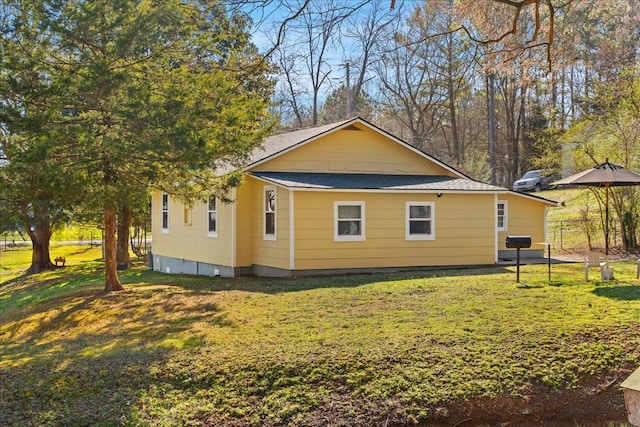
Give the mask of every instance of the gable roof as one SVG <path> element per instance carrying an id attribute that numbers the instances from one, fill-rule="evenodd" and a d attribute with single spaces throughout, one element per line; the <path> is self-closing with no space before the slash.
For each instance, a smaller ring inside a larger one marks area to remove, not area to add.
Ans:
<path id="1" fill-rule="evenodd" d="M 290 150 L 299 145 L 317 138 L 334 130 L 341 129 L 343 124 L 352 122 L 350 119 L 343 121 L 316 127 L 300 129 L 279 134 L 274 135 L 266 138 L 264 144 L 260 147 L 253 151 L 250 157 L 247 168 L 249 168 Z"/>
<path id="2" fill-rule="evenodd" d="M 480 182 L 460 172 L 432 156 L 403 141 L 386 131 L 359 117 L 354 118 L 321 126 L 300 129 L 271 136 L 266 139 L 263 145 L 252 152 L 244 170 L 254 177 L 273 184 L 292 189 L 323 190 L 366 190 L 389 191 L 479 192 L 508 193 L 538 201 L 556 207 L 557 202 L 525 193 L 512 192 L 506 188 Z M 456 176 L 436 175 L 401 175 L 349 173 L 260 172 L 251 170 L 263 163 L 276 158 L 332 132 L 358 126 L 363 126 L 383 135 L 392 141 L 450 172 Z"/>
<path id="3" fill-rule="evenodd" d="M 348 120 L 311 128 L 307 128 L 293 131 L 271 136 L 266 139 L 262 147 L 253 151 L 245 170 L 250 170 L 267 161 L 271 160 L 288 152 L 313 141 L 329 133 L 350 127 L 356 125 L 361 125 L 385 136 L 392 141 L 447 170 L 459 178 L 472 179 L 448 165 L 434 157 L 401 140 L 384 130 L 359 117 L 355 117 Z"/>

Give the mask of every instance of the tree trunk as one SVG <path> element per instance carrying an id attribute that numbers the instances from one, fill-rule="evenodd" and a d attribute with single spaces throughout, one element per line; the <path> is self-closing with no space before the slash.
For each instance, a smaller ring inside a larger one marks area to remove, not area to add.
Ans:
<path id="1" fill-rule="evenodd" d="M 118 269 L 128 269 L 131 265 L 131 261 L 129 249 L 130 228 L 131 220 L 131 208 L 126 204 L 122 206 L 121 213 L 118 223 L 117 236 L 117 249 L 116 260 Z"/>
<path id="2" fill-rule="evenodd" d="M 456 168 L 461 168 L 463 160 L 465 156 L 461 147 L 458 129 L 457 120 L 456 96 L 453 83 L 453 78 L 450 74 L 448 77 L 448 102 L 449 116 L 452 134 L 453 144 L 453 156 Z M 452 67 L 450 63 L 449 67 L 450 71 Z"/>
<path id="3" fill-rule="evenodd" d="M 104 228 L 105 232 L 104 241 L 105 271 L 105 286 L 104 290 L 107 292 L 124 290 L 124 288 L 120 282 L 118 277 L 116 257 L 117 247 L 116 237 L 117 217 L 115 209 L 107 202 L 105 203 L 104 224 Z"/>
<path id="4" fill-rule="evenodd" d="M 491 176 L 490 183 L 495 186 L 497 182 L 496 175 L 496 151 L 495 128 L 495 76 L 493 73 L 489 73 L 486 78 L 487 96 L 488 126 L 489 153 L 490 161 Z"/>
<path id="5" fill-rule="evenodd" d="M 623 242 L 624 248 L 627 251 L 636 247 L 637 245 L 636 235 L 637 227 L 637 216 L 633 212 L 629 211 L 625 211 L 622 217 L 621 226 L 621 237 Z"/>
<path id="6" fill-rule="evenodd" d="M 49 248 L 52 231 L 49 221 L 50 217 L 47 213 L 42 212 L 38 215 L 34 215 L 35 220 L 33 226 L 25 219 L 23 219 L 23 225 L 32 243 L 32 260 L 31 265 L 27 271 L 29 273 L 37 273 L 55 268 L 51 261 Z M 25 209 L 24 218 L 28 218 Z"/>
<path id="7" fill-rule="evenodd" d="M 461 146 L 457 122 L 456 93 L 454 85 L 453 66 L 454 57 L 453 38 L 453 34 L 449 34 L 447 38 L 447 90 L 449 117 L 451 127 L 453 143 L 453 158 L 455 163 L 455 167 L 459 169 L 462 165 L 463 161 L 465 157 Z"/>
<path id="8" fill-rule="evenodd" d="M 32 260 L 31 265 L 28 270 L 28 273 L 36 273 L 51 269 L 55 267 L 50 258 L 50 251 L 49 246 L 51 233 L 45 230 L 37 229 L 29 233 L 32 243 Z"/>

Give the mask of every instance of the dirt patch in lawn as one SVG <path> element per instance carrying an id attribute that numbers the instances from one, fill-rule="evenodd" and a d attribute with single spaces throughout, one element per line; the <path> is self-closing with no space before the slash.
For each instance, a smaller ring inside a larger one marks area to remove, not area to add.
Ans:
<path id="1" fill-rule="evenodd" d="M 419 422 L 398 402 L 389 401 L 382 403 L 356 399 L 346 399 L 339 392 L 331 403 L 321 408 L 299 425 L 319 427 L 328 425 L 357 427 L 372 426 L 400 427 L 411 426 L 434 427 L 530 427 L 534 426 L 555 427 L 612 427 L 620 425 L 628 425 L 623 393 L 619 384 L 628 376 L 626 374 L 610 378 L 602 378 L 585 387 L 555 392 L 550 392 L 548 388 L 542 385 L 536 386 L 528 392 L 526 397 L 503 397 L 469 400 L 461 402 L 456 402 L 436 408 L 421 408 L 430 414 L 428 422 Z"/>
<path id="2" fill-rule="evenodd" d="M 542 387 L 538 390 L 534 390 L 525 398 L 501 397 L 503 398 L 473 400 L 453 405 L 447 409 L 447 419 L 440 420 L 441 426 L 491 426 L 496 425 L 513 427 L 536 426 L 554 427 L 569 426 L 578 426 L 591 427 L 616 425 L 627 421 L 627 416 L 623 393 L 618 384 L 625 378 L 612 380 L 604 379 L 596 384 L 583 388 L 550 393 Z"/>

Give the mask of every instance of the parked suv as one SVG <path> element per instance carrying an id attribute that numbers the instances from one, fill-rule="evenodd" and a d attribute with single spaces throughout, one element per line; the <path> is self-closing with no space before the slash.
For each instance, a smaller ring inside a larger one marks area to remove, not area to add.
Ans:
<path id="1" fill-rule="evenodd" d="M 535 192 L 550 188 L 549 184 L 555 180 L 555 176 L 544 170 L 533 170 L 527 172 L 518 180 L 513 183 L 513 191 L 535 191 Z"/>

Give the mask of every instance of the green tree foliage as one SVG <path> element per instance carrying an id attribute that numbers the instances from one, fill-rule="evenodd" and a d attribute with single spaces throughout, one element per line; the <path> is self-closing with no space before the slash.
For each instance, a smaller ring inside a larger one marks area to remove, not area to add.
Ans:
<path id="1" fill-rule="evenodd" d="M 573 125 L 562 138 L 562 142 L 570 143 L 574 147 L 573 156 L 576 171 L 589 168 L 608 159 L 612 163 L 637 171 L 640 170 L 640 72 L 637 68 L 623 71 L 615 80 L 597 86 L 596 95 L 585 102 L 586 112 L 583 119 Z M 625 249 L 637 246 L 637 236 L 640 217 L 638 210 L 640 195 L 635 187 L 612 187 L 610 191 L 610 202 L 619 230 Z M 604 193 L 599 189 L 593 190 L 603 206 Z"/>
<path id="2" fill-rule="evenodd" d="M 55 228 L 67 221 L 74 203 L 82 204 L 82 192 L 77 191 L 83 181 L 82 174 L 76 169 L 65 168 L 58 160 L 52 157 L 51 138 L 46 135 L 40 135 L 30 140 L 22 136 L 4 139 L 2 145 L 10 160 L 0 168 L 0 198 L 4 207 L 2 215 L 6 220 L 11 220 L 16 228 L 20 229 L 30 238 L 32 245 L 32 261 L 28 272 L 39 272 L 53 267 L 49 253 L 49 240 Z"/>
<path id="3" fill-rule="evenodd" d="M 522 160 L 521 170 L 536 169 L 544 169 L 559 173 L 562 168 L 562 153 L 560 140 L 563 130 L 559 128 L 551 126 L 551 122 L 545 114 L 543 106 L 540 101 L 536 99 L 532 104 L 529 114 L 527 118 L 524 139 L 524 155 L 521 160 Z"/>
<path id="4" fill-rule="evenodd" d="M 347 119 L 357 115 L 370 121 L 375 113 L 375 106 L 373 101 L 366 92 L 355 93 L 351 88 L 349 97 L 346 86 L 342 85 L 337 89 L 330 93 L 322 107 L 319 116 L 319 124 L 325 124 L 335 122 Z M 347 102 L 350 102 L 349 108 L 347 109 Z M 350 112 L 348 117 L 347 110 Z"/>
<path id="5" fill-rule="evenodd" d="M 273 84 L 266 78 L 267 64 L 249 41 L 246 15 L 228 12 L 223 3 L 215 1 L 177 1 L 115 0 L 111 1 L 9 0 L 3 4 L 2 56 L 0 87 L 0 120 L 20 143 L 9 147 L 11 164 L 29 169 L 38 164 L 45 176 L 37 181 L 38 187 L 53 179 L 50 199 L 54 201 L 71 192 L 101 207 L 104 213 L 105 243 L 105 290 L 122 289 L 116 273 L 115 236 L 117 213 L 133 196 L 153 185 L 180 197 L 191 199 L 227 189 L 238 182 L 238 175 L 216 173 L 223 167 L 229 169 L 242 165 L 253 148 L 259 145 L 269 129 L 269 118 L 266 113 Z M 27 176 L 16 175 L 17 185 Z"/>

